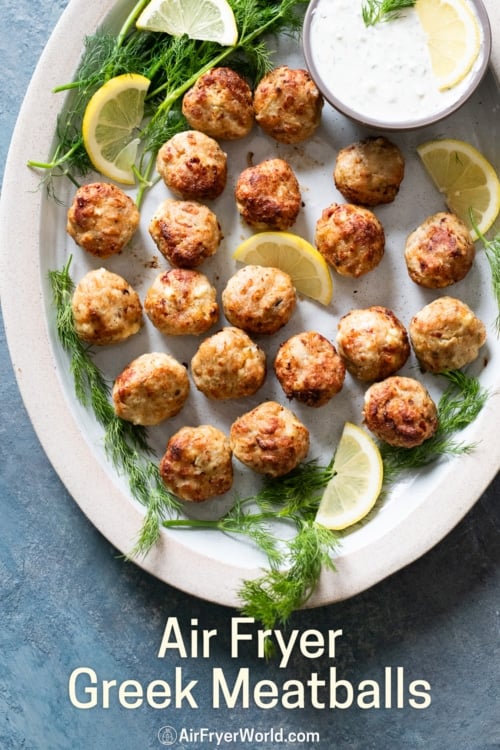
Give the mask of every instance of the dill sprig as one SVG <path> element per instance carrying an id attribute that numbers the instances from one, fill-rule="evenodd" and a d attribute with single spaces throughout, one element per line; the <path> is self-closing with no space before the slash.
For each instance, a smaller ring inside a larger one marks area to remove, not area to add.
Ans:
<path id="1" fill-rule="evenodd" d="M 98 422 L 104 429 L 103 445 L 107 457 L 119 473 L 127 477 L 132 496 L 147 508 L 146 518 L 131 556 L 135 554 L 144 554 L 159 540 L 160 524 L 165 515 L 179 511 L 181 506 L 177 498 L 167 491 L 162 481 L 156 463 L 146 457 L 153 453 L 148 443 L 146 429 L 121 419 L 115 413 L 110 400 L 110 386 L 93 360 L 91 349 L 83 343 L 75 331 L 71 303 L 74 285 L 69 272 L 72 257 L 60 271 L 50 271 L 49 276 L 56 313 L 56 328 L 60 343 L 70 357 L 70 367 L 73 378 L 76 398 L 84 407 L 91 408 Z"/>
<path id="2" fill-rule="evenodd" d="M 416 0 L 363 0 L 362 11 L 362 16 L 365 26 L 373 26 L 380 22 L 384 22 L 394 20 L 398 18 L 402 15 L 401 11 L 415 5 Z"/>
<path id="3" fill-rule="evenodd" d="M 491 287 L 496 301 L 498 313 L 495 322 L 496 335 L 500 334 L 500 233 L 497 233 L 492 240 L 487 240 L 478 228 L 471 210 L 470 215 L 472 225 L 483 245 L 486 257 L 490 268 L 491 276 Z"/>
<path id="4" fill-rule="evenodd" d="M 145 192 L 149 188 L 158 148 L 172 136 L 188 126 L 181 112 L 181 98 L 202 73 L 224 61 L 245 75 L 253 84 L 272 67 L 272 50 L 268 40 L 278 34 L 298 34 L 301 28 L 300 7 L 306 5 L 307 0 L 230 0 L 239 30 L 239 39 L 234 47 L 222 47 L 218 44 L 153 32 L 145 32 L 135 28 L 135 22 L 147 0 L 140 0 L 133 7 L 118 34 L 114 35 L 102 29 L 85 39 L 85 49 L 73 82 L 56 87 L 55 92 L 70 91 L 67 103 L 57 121 L 55 150 L 49 161 L 29 160 L 28 166 L 46 171 L 44 180 L 51 194 L 55 194 L 55 180 L 59 177 L 67 177 L 75 184 L 91 170 L 92 166 L 84 147 L 81 129 L 83 116 L 90 97 L 109 79 L 123 73 L 138 73 L 152 80 L 146 99 L 145 123 L 143 129 L 136 135 L 140 140 L 140 155 L 136 170 L 139 188 L 136 201 L 140 206 Z"/>
<path id="5" fill-rule="evenodd" d="M 465 444 L 456 440 L 455 435 L 474 421 L 482 409 L 489 395 L 487 390 L 482 387 L 478 379 L 460 370 L 451 370 L 440 374 L 449 382 L 438 403 L 438 413 L 439 425 L 434 435 L 419 446 L 410 449 L 394 447 L 381 443 L 380 448 L 384 466 L 384 484 L 387 488 L 402 472 L 423 468 L 445 455 L 461 455 L 472 452 L 474 444 Z"/>

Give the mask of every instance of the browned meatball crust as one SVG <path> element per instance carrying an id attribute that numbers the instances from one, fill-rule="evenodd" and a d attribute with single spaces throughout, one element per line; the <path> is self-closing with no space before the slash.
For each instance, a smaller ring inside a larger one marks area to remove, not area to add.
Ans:
<path id="1" fill-rule="evenodd" d="M 220 400 L 240 398 L 252 395 L 262 386 L 266 375 L 266 356 L 262 349 L 255 344 L 243 330 L 233 327 L 226 327 L 201 343 L 191 362 L 191 371 L 196 387 L 210 399 Z"/>
<path id="2" fill-rule="evenodd" d="M 79 246 L 94 256 L 101 258 L 105 258 L 120 252 L 130 240 L 138 228 L 140 216 L 136 205 L 132 199 L 119 188 L 112 184 L 98 182 L 81 186 L 77 191 L 67 214 L 67 232 Z"/>
<path id="3" fill-rule="evenodd" d="M 290 410 L 273 401 L 261 403 L 254 409 L 239 417 L 233 424 L 230 431 L 230 442 L 234 455 L 243 463 L 258 473 L 274 477 L 285 475 L 294 469 L 307 455 L 309 448 L 309 432 Z"/>
<path id="4" fill-rule="evenodd" d="M 370 386 L 365 395 L 363 411 L 364 421 L 369 430 L 375 434 L 379 439 L 393 446 L 405 448 L 412 448 L 420 445 L 434 434 L 438 426 L 438 418 L 437 407 L 424 386 L 415 379 L 394 375 Z"/>
<path id="5" fill-rule="evenodd" d="M 409 338 L 405 327 L 392 311 L 382 306 L 372 306 L 368 308 L 352 310 L 341 318 L 338 324 L 337 342 L 338 350 L 345 363 L 347 370 L 355 377 L 363 381 L 381 380 L 393 374 L 405 364 L 410 354 Z"/>
<path id="6" fill-rule="evenodd" d="M 412 346 L 422 368 L 435 373 L 451 369 L 458 369 L 477 359 L 480 347 L 486 342 L 486 329 L 482 322 L 466 304 L 455 298 L 446 296 L 437 299 L 427 305 L 412 318 L 409 329 Z"/>
<path id="7" fill-rule="evenodd" d="M 261 79 L 254 92 L 254 108 L 256 120 L 264 132 L 278 142 L 289 144 L 295 144 L 303 141 L 312 136 L 320 123 L 323 104 L 323 98 L 308 72 L 303 69 L 292 69 L 284 65 L 271 71 Z"/>
<path id="8" fill-rule="evenodd" d="M 301 195 L 298 181 L 291 167 L 285 160 L 278 158 L 273 158 L 247 168 L 238 177 L 235 190 L 235 196 L 238 210 L 246 223 L 255 229 L 285 230 L 290 228 L 296 221 L 301 207 Z"/>
<path id="9" fill-rule="evenodd" d="M 72 298 L 72 312 L 75 329 L 77 334 L 82 340 L 95 345 L 108 345 L 121 342 L 139 331 L 143 323 L 142 306 L 138 295 L 128 282 L 120 276 L 101 268 L 89 272 L 83 277 L 76 287 Z"/>
<path id="10" fill-rule="evenodd" d="M 155 425 L 178 414 L 182 408 L 188 396 L 190 387 L 186 368 L 168 354 L 155 352 L 142 355 L 131 362 L 118 376 L 113 385 L 112 396 L 116 415 L 135 424 L 147 426 Z"/>
<path id="11" fill-rule="evenodd" d="M 352 144 L 340 150 L 337 156 L 334 172 L 334 181 L 337 188 L 348 202 L 367 206 L 373 206 L 392 202 L 397 194 L 404 176 L 405 163 L 400 148 L 383 137 L 370 137 Z"/>
<path id="12" fill-rule="evenodd" d="M 233 477 L 232 455 L 228 438 L 217 428 L 207 425 L 202 425 L 195 427 L 185 426 L 173 435 L 168 442 L 165 453 L 160 462 L 160 474 L 165 485 L 174 494 L 184 500 L 192 502 L 202 502 L 219 495 L 223 494 L 231 489 Z"/>
<path id="13" fill-rule="evenodd" d="M 194 129 L 176 134 L 160 148 L 157 158 L 157 170 L 168 188 L 178 197 L 188 200 L 207 200 L 214 199 L 221 195 L 226 185 L 227 177 L 227 156 L 213 138 Z"/>
<path id="14" fill-rule="evenodd" d="M 216 289 L 209 281 L 207 277 L 195 270 L 177 268 L 159 274 L 147 292 L 144 302 L 144 309 L 154 326 L 165 335 L 199 335 L 207 331 L 218 319 L 219 309 L 216 297 Z"/>
<path id="15" fill-rule="evenodd" d="M 231 324 L 251 333 L 262 334 L 273 334 L 285 325 L 289 321 L 296 306 L 296 292 L 290 276 L 286 273 L 276 268 L 251 265 L 246 265 L 236 272 L 228 281 L 222 293 L 222 304 L 225 316 Z"/>
<path id="16" fill-rule="evenodd" d="M 341 275 L 357 278 L 374 269 L 381 262 L 385 248 L 385 233 L 382 225 L 376 216 L 369 209 L 351 204 L 340 204 L 334 203 L 324 209 L 316 225 L 315 238 L 316 247 L 323 256 L 328 264 Z"/>
<path id="17" fill-rule="evenodd" d="M 322 334 L 312 331 L 308 331 L 293 336 L 282 344 L 277 353 L 274 363 L 275 373 L 287 398 L 296 400 L 311 407 L 320 407 L 324 405 L 336 394 L 342 389 L 345 376 L 345 365 L 332 344 Z"/>
<path id="18" fill-rule="evenodd" d="M 251 89 L 245 79 L 235 71 L 226 67 L 216 67 L 201 75 L 193 87 L 183 96 L 182 111 L 191 128 L 198 130 L 215 139 L 230 140 L 238 139 L 248 135 L 253 126 L 254 118 Z"/>
<path id="19" fill-rule="evenodd" d="M 426 288 L 438 289 L 446 287 L 463 279 L 468 273 L 472 267 L 475 255 L 475 247 L 468 228 L 462 220 L 454 214 L 446 212 L 440 212 L 429 217 L 415 230 L 407 238 L 405 250 L 405 258 L 410 278 L 416 283 Z"/>
<path id="20" fill-rule="evenodd" d="M 168 199 L 161 203 L 151 220 L 149 227 L 149 231 L 160 252 L 172 265 L 183 268 L 194 268 L 199 266 L 208 258 L 215 254 L 221 242 L 223 237 L 220 225 L 216 216 L 208 207 L 195 201 L 184 201 Z"/>

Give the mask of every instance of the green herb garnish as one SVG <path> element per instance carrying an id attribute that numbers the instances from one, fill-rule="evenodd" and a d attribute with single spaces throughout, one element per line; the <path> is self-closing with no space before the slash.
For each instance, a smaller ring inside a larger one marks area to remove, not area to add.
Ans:
<path id="1" fill-rule="evenodd" d="M 186 129 L 187 124 L 181 113 L 182 96 L 195 82 L 201 74 L 224 61 L 254 82 L 272 67 L 272 49 L 269 44 L 270 35 L 299 33 L 303 19 L 297 11 L 308 0 L 281 0 L 277 3 L 266 0 L 231 0 L 239 32 L 239 39 L 234 47 L 222 47 L 217 44 L 136 29 L 135 22 L 147 1 L 141 0 L 133 8 L 119 32 L 116 36 L 102 30 L 86 38 L 84 54 L 73 82 L 56 88 L 56 92 L 71 91 L 67 106 L 58 119 L 55 150 L 49 162 L 30 160 L 27 166 L 46 170 L 45 182 L 53 195 L 55 178 L 65 176 L 77 185 L 79 179 L 90 171 L 92 167 L 83 144 L 81 125 L 86 106 L 93 93 L 112 77 L 125 73 L 135 73 L 143 75 L 151 80 L 146 102 L 145 125 L 139 134 L 141 156 L 136 168 L 139 188 L 136 200 L 140 207 L 145 192 L 150 186 L 157 152 L 161 145 L 177 132 Z"/>
<path id="2" fill-rule="evenodd" d="M 362 16 L 365 26 L 373 26 L 380 22 L 384 22 L 394 20 L 401 16 L 401 11 L 407 8 L 412 7 L 416 4 L 416 0 L 363 0 L 362 9 Z"/>

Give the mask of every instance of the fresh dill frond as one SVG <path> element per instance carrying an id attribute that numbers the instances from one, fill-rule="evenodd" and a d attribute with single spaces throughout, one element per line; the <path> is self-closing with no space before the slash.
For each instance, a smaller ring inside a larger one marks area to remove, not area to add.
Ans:
<path id="1" fill-rule="evenodd" d="M 282 567 L 265 571 L 262 576 L 244 582 L 239 592 L 242 603 L 241 609 L 244 614 L 262 623 L 266 629 L 273 629 L 278 625 L 286 625 L 292 613 L 304 605 L 316 588 L 323 568 L 335 570 L 333 557 L 338 545 L 338 537 L 331 531 L 309 520 L 302 523 L 296 535 L 288 542 Z"/>
<path id="2" fill-rule="evenodd" d="M 391 484 L 402 472 L 422 468 L 430 464 L 444 455 L 461 455 L 469 453 L 474 449 L 474 445 L 457 441 L 455 435 L 474 421 L 484 406 L 489 395 L 488 391 L 482 387 L 478 379 L 459 370 L 454 370 L 440 373 L 449 383 L 438 403 L 438 428 L 433 436 L 420 445 L 413 448 L 400 448 L 383 444 L 379 445 L 384 465 L 384 486 Z"/>
<path id="3" fill-rule="evenodd" d="M 398 18 L 403 14 L 400 12 L 407 8 L 412 7 L 416 4 L 416 0 L 363 0 L 362 9 L 362 16 L 365 26 L 373 26 L 380 22 L 384 22 L 394 20 Z"/>
<path id="4" fill-rule="evenodd" d="M 127 477 L 132 496 L 147 508 L 146 518 L 134 552 L 146 553 L 158 540 L 161 522 L 166 514 L 177 513 L 180 508 L 179 500 L 167 490 L 162 481 L 156 463 L 146 457 L 152 454 L 145 428 L 120 419 L 116 414 L 110 402 L 110 386 L 93 360 L 91 350 L 78 336 L 74 327 L 71 303 L 74 286 L 70 273 L 71 257 L 61 271 L 50 271 L 49 276 L 56 313 L 56 328 L 61 345 L 70 357 L 70 367 L 73 378 L 76 397 L 83 407 L 91 408 L 97 421 L 104 428 L 103 444 L 106 455 L 118 472 Z"/>
<path id="5" fill-rule="evenodd" d="M 500 334 L 500 233 L 497 233 L 492 240 L 488 240 L 479 230 L 472 211 L 470 213 L 472 225 L 483 245 L 485 254 L 490 268 L 491 276 L 491 285 L 497 307 L 497 316 L 495 320 L 495 327 L 497 334 Z"/>

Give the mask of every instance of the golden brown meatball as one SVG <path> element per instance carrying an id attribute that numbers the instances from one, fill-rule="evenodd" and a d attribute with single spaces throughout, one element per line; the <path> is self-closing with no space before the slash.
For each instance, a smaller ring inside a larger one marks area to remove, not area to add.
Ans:
<path id="1" fill-rule="evenodd" d="M 208 258 L 215 254 L 223 237 L 217 217 L 209 208 L 195 201 L 183 201 L 168 199 L 161 203 L 151 220 L 149 227 L 150 234 L 163 256 L 174 266 L 185 268 L 194 268 L 199 266 Z"/>
<path id="2" fill-rule="evenodd" d="M 183 96 L 182 111 L 191 128 L 198 130 L 215 139 L 230 140 L 238 139 L 248 135 L 253 126 L 254 118 L 251 89 L 245 79 L 235 71 L 226 67 L 216 67 L 201 75 L 193 87 Z"/>
<path id="3" fill-rule="evenodd" d="M 337 344 L 339 353 L 344 360 L 347 370 L 355 377 L 363 381 L 380 380 L 396 372 L 405 364 L 410 354 L 410 346 L 407 331 L 401 322 L 391 310 L 382 306 L 372 306 L 365 309 L 355 309 L 343 316 L 338 323 Z"/>
<path id="4" fill-rule="evenodd" d="M 157 158 L 157 170 L 168 188 L 178 197 L 188 200 L 207 200 L 214 199 L 221 195 L 225 187 L 227 179 L 227 156 L 214 139 L 196 130 L 190 130 L 176 134 L 160 148 Z"/>
<path id="5" fill-rule="evenodd" d="M 404 176 L 405 163 L 399 148 L 384 137 L 370 137 L 352 144 L 340 150 L 337 156 L 334 172 L 334 181 L 337 188 L 347 201 L 366 206 L 374 206 L 392 202 L 396 196 Z"/>
<path id="6" fill-rule="evenodd" d="M 372 432 L 381 440 L 393 446 L 405 448 L 412 448 L 420 445 L 434 434 L 438 426 L 438 418 L 437 407 L 424 386 L 415 379 L 395 375 L 373 385 L 366 391 L 364 402 L 363 415 L 366 426 Z"/>
<path id="7" fill-rule="evenodd" d="M 286 396 L 312 407 L 320 407 L 324 405 L 336 394 L 342 389 L 345 376 L 345 366 L 333 345 L 323 336 L 316 332 L 310 331 L 294 335 L 280 346 L 274 362 L 274 370 Z"/>
<path id="8" fill-rule="evenodd" d="M 235 190 L 237 207 L 244 221 L 253 228 L 263 230 L 287 230 L 296 222 L 301 206 L 301 195 L 298 181 L 291 167 L 285 160 L 278 158 L 272 158 L 247 168 L 238 177 Z"/>
<path id="9" fill-rule="evenodd" d="M 220 430 L 208 425 L 201 425 L 196 427 L 184 426 L 171 437 L 167 444 L 166 451 L 160 463 L 160 474 L 165 485 L 174 494 L 186 501 L 201 502 L 222 494 L 230 490 L 233 480 L 232 455 L 228 439 Z"/>
<path id="10" fill-rule="evenodd" d="M 256 120 L 264 132 L 278 142 L 289 144 L 295 144 L 303 141 L 312 136 L 320 123 L 323 104 L 323 98 L 307 71 L 303 69 L 292 69 L 284 65 L 271 71 L 261 79 L 254 92 L 254 108 Z"/>
<path id="11" fill-rule="evenodd" d="M 265 402 L 238 418 L 233 424 L 230 431 L 230 442 L 234 455 L 244 464 L 258 473 L 274 477 L 285 475 L 294 469 L 307 455 L 309 448 L 309 432 L 290 410 L 273 401 Z"/>
<path id="12" fill-rule="evenodd" d="M 230 323 L 248 332 L 259 334 L 271 334 L 276 332 L 288 322 L 296 306 L 296 292 L 290 276 L 286 273 L 276 268 L 251 265 L 246 265 L 239 270 L 229 279 L 225 288 L 222 293 L 222 303 L 225 316 Z"/>
<path id="13" fill-rule="evenodd" d="M 98 182 L 81 186 L 77 191 L 67 215 L 67 231 L 77 244 L 94 256 L 101 258 L 105 258 L 120 252 L 130 240 L 138 228 L 140 216 L 136 205 L 133 200 L 119 188 L 112 184 Z"/>
<path id="14" fill-rule="evenodd" d="M 120 276 L 101 268 L 89 272 L 83 277 L 76 287 L 72 298 L 72 311 L 74 324 L 77 335 L 86 342 L 97 345 L 108 345 L 121 342 L 139 331 L 143 323 L 142 306 L 138 295 L 126 280 Z"/>
<path id="15" fill-rule="evenodd" d="M 195 270 L 176 268 L 158 275 L 149 289 L 144 300 L 144 309 L 154 326 L 167 335 L 199 335 L 207 331 L 218 319 L 219 310 L 216 298 L 216 289 L 209 281 L 207 277 Z"/>
<path id="16" fill-rule="evenodd" d="M 264 381 L 266 374 L 266 359 L 265 354 L 250 338 L 243 330 L 233 327 L 226 327 L 203 341 L 191 361 L 191 370 L 196 387 L 210 399 L 221 400 L 239 398 L 252 395 L 260 388 Z"/>
<path id="17" fill-rule="evenodd" d="M 323 256 L 328 264 L 341 275 L 357 278 L 374 269 L 380 262 L 384 254 L 385 246 L 385 233 L 383 227 L 377 217 L 368 209 L 350 204 L 341 204 L 333 203 L 323 211 L 321 216 L 316 225 L 315 240 L 317 249 Z"/>
<path id="18" fill-rule="evenodd" d="M 118 417 L 136 424 L 148 426 L 157 424 L 179 413 L 188 397 L 190 387 L 186 368 L 171 356 L 165 353 L 148 353 L 135 358 L 118 376 L 113 384 L 112 395 L 115 411 Z"/>
<path id="19" fill-rule="evenodd" d="M 427 305 L 415 315 L 411 321 L 409 329 L 411 342 L 416 355 L 423 369 L 436 373 L 452 369 L 459 369 L 477 358 L 480 347 L 486 342 L 486 329 L 482 322 L 466 304 L 455 298 L 445 296 L 435 300 Z"/>
<path id="20" fill-rule="evenodd" d="M 440 212 L 429 217 L 415 230 L 407 238 L 405 250 L 405 258 L 410 278 L 416 283 L 426 288 L 436 289 L 446 287 L 463 279 L 471 269 L 475 255 L 475 247 L 468 228 L 462 220 L 454 214 L 445 212 Z"/>

